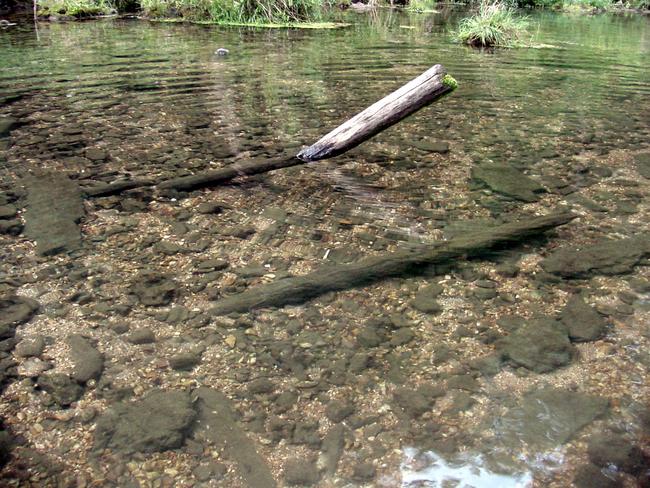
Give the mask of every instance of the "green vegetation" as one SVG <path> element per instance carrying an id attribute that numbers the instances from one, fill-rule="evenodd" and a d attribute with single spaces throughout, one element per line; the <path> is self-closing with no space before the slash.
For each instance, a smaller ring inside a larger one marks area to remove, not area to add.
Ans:
<path id="1" fill-rule="evenodd" d="M 109 0 L 37 0 L 37 14 L 42 17 L 59 16 L 66 16 L 78 18 L 84 18 L 108 15 L 116 11 Z"/>
<path id="2" fill-rule="evenodd" d="M 525 18 L 519 17 L 514 9 L 499 1 L 491 2 L 483 0 L 476 14 L 461 20 L 454 35 L 458 41 L 474 46 L 489 47 L 512 47 L 520 44 L 520 40 L 527 31 L 528 22 Z"/>
<path id="3" fill-rule="evenodd" d="M 141 0 L 142 11 L 150 18 L 180 18 L 192 21 L 208 21 L 216 23 L 236 25 L 267 24 L 284 24 L 319 20 L 323 0 Z"/>

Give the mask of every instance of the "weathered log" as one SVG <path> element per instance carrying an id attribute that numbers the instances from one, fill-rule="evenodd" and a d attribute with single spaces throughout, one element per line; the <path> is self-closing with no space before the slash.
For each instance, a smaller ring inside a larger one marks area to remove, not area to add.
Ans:
<path id="1" fill-rule="evenodd" d="M 244 312 L 263 307 L 278 307 L 290 304 L 299 304 L 330 291 L 338 291 L 409 273 L 417 273 L 424 265 L 441 264 L 462 256 L 477 256 L 491 248 L 520 241 L 571 221 L 575 216 L 567 211 L 558 211 L 545 216 L 524 218 L 520 220 L 466 234 L 450 240 L 374 257 L 369 257 L 354 263 L 333 266 L 315 271 L 307 275 L 287 278 L 269 284 L 257 286 L 239 294 L 227 297 L 217 302 L 210 312 L 215 315 L 224 315 L 234 312 Z"/>
<path id="2" fill-rule="evenodd" d="M 442 65 L 436 65 L 392 93 L 367 108 L 323 137 L 313 145 L 299 152 L 297 157 L 306 162 L 321 160 L 341 154 L 358 145 L 443 96 L 453 91 L 457 86 L 456 81 L 448 75 Z"/>
<path id="3" fill-rule="evenodd" d="M 226 167 L 193 175 L 170 179 L 156 184 L 157 189 L 168 190 L 189 191 L 226 182 L 238 177 L 258 174 L 328 158 L 341 154 L 358 145 L 443 96 L 453 91 L 457 86 L 456 81 L 448 75 L 442 65 L 435 65 L 424 73 L 361 112 L 323 137 L 313 145 L 299 152 L 298 155 L 277 160 L 258 160 L 235 163 Z M 149 180 L 133 180 L 100 185 L 86 189 L 85 194 L 90 197 L 112 195 L 128 189 L 155 184 Z"/>

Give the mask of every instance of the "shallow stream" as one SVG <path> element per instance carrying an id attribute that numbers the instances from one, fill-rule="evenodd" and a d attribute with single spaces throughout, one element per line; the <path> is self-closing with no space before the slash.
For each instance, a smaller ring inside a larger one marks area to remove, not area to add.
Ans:
<path id="1" fill-rule="evenodd" d="M 12 459 L 0 474 L 2 486 L 268 487 L 301 485 L 325 487 L 414 487 L 643 486 L 649 482 L 650 394 L 650 17 L 639 15 L 576 15 L 530 12 L 532 48 L 482 51 L 452 43 L 450 32 L 465 12 L 442 6 L 436 14 L 411 14 L 390 10 L 335 14 L 353 25 L 339 30 L 273 30 L 226 28 L 120 20 L 35 25 L 26 18 L 0 31 L 0 270 L 1 382 L 0 418 L 13 439 Z M 246 161 L 288 157 L 438 62 L 460 83 L 453 93 L 342 156 L 187 193 L 139 188 L 103 198 L 81 198 L 79 188 L 137 178 L 166 179 Z M 370 279 L 366 286 L 325 293 L 308 302 L 289 296 L 289 305 L 216 316 L 209 311 L 223 299 L 259 286 L 375 256 L 483 232 L 497 225 L 559 210 L 570 209 L 578 218 L 546 234 L 434 265 L 419 267 L 400 277 Z"/>

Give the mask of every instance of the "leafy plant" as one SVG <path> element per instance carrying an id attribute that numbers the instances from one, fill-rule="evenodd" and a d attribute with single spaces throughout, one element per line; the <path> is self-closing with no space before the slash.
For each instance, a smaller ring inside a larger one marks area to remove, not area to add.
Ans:
<path id="1" fill-rule="evenodd" d="M 454 34 L 457 40 L 463 43 L 475 46 L 487 47 L 491 46 L 500 47 L 510 47 L 518 44 L 527 31 L 528 23 L 527 18 L 518 16 L 515 9 L 498 0 L 493 3 L 486 0 L 482 0 L 476 14 L 461 20 Z"/>

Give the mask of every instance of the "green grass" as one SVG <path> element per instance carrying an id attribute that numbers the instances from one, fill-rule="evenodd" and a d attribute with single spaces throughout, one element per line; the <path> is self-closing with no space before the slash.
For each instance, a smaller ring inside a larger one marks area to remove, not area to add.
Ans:
<path id="1" fill-rule="evenodd" d="M 407 10 L 412 12 L 421 13 L 439 13 L 435 8 L 437 0 L 410 0 L 408 3 Z"/>
<path id="2" fill-rule="evenodd" d="M 476 14 L 461 20 L 457 29 L 454 33 L 454 37 L 460 42 L 477 47 L 511 47 L 521 45 L 521 40 L 527 33 L 528 22 L 526 18 L 518 16 L 514 9 L 499 1 L 491 2 L 483 0 L 480 5 Z"/>
<path id="3" fill-rule="evenodd" d="M 142 9 L 145 15 L 151 18 L 180 18 L 191 21 L 207 21 L 216 23 L 233 25 L 272 24 L 280 25 L 316 21 L 320 19 L 320 14 L 323 4 L 323 0 L 141 0 Z"/>
<path id="4" fill-rule="evenodd" d="M 78 18 L 84 18 L 108 15 L 115 12 L 113 5 L 109 0 L 37 0 L 37 14 L 42 17 L 59 16 L 66 16 Z"/>

